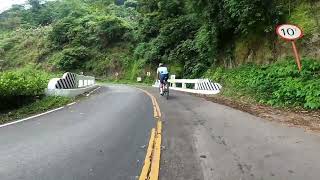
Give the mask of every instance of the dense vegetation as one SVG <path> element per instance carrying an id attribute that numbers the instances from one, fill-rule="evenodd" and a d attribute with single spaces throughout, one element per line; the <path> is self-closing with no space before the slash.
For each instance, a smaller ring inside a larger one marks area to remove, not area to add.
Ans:
<path id="1" fill-rule="evenodd" d="M 243 65 L 238 68 L 232 69 L 228 69 L 218 68 L 207 72 L 206 76 L 222 83 L 225 88 L 224 95 L 239 96 L 237 97 L 245 96 L 253 97 L 256 101 L 274 106 L 289 107 L 303 107 L 309 109 L 320 109 L 320 63 L 309 59 L 303 59 L 304 63 L 303 71 L 300 74 L 292 58 L 270 65 L 261 66 L 253 65 Z"/>
<path id="2" fill-rule="evenodd" d="M 56 97 L 45 97 L 45 92 L 44 90 L 47 86 L 48 82 L 50 78 L 54 77 L 54 73 L 50 73 L 40 70 L 35 70 L 31 65 L 26 67 L 13 70 L 4 71 L 6 72 L 0 72 L 0 124 L 19 118 L 23 118 L 27 115 L 32 115 L 36 113 L 42 112 L 50 109 L 62 106 L 72 101 L 72 98 Z"/>
<path id="3" fill-rule="evenodd" d="M 29 68 L 22 69 L 0 73 L 0 101 L 2 102 L 0 105 L 0 110 L 9 109 L 13 107 L 20 106 L 27 102 L 32 101 L 39 98 L 44 95 L 44 90 L 46 87 L 50 77 L 48 73 L 42 71 L 36 70 Z"/>
<path id="4" fill-rule="evenodd" d="M 133 80 L 138 76 L 142 76 L 144 80 L 150 82 L 154 78 L 145 76 L 147 71 L 154 73 L 155 68 L 160 61 L 169 65 L 170 71 L 180 77 L 188 78 L 213 77 L 215 81 L 221 81 L 230 89 L 238 89 L 255 97 L 258 101 L 274 105 L 281 105 L 300 106 L 316 110 L 320 106 L 319 83 L 319 68 L 316 62 L 320 55 L 316 53 L 319 49 L 320 39 L 312 35 L 320 32 L 319 19 L 320 2 L 316 0 L 180 0 L 71 0 L 50 1 L 28 0 L 29 6 L 17 5 L 0 14 L 0 61 L 1 68 L 7 70 L 28 65 L 48 72 L 65 71 L 83 72 L 111 80 L 118 79 Z M 268 66 L 285 56 L 290 56 L 290 48 L 276 37 L 274 29 L 278 23 L 291 22 L 301 25 L 305 32 L 305 38 L 298 44 L 304 47 L 302 54 L 309 57 L 304 62 L 304 72 L 300 75 L 290 62 L 278 63 Z M 237 67 L 246 63 L 263 64 L 263 66 L 255 65 Z M 36 80 L 33 84 L 39 87 Z M 268 89 L 270 84 L 273 88 Z M 220 78 L 216 79 L 218 73 Z"/>

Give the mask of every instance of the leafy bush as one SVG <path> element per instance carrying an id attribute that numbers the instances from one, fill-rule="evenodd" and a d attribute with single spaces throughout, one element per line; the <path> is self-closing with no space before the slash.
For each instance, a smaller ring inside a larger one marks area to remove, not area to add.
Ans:
<path id="1" fill-rule="evenodd" d="M 281 4 L 274 0 L 224 0 L 224 7 L 231 17 L 235 23 L 234 24 L 237 32 L 241 32 L 243 34 L 247 34 L 250 32 L 260 30 L 267 32 L 271 32 L 274 28 L 274 26 L 280 22 L 280 18 L 283 12 L 280 5 Z"/>
<path id="2" fill-rule="evenodd" d="M 201 62 L 199 62 L 198 57 L 198 49 L 194 46 L 194 41 L 190 40 L 186 40 L 179 45 L 172 51 L 171 52 L 169 56 L 168 61 L 172 63 L 177 62 L 184 65 L 183 77 L 188 77 L 192 78 L 199 75 L 203 67 Z"/>
<path id="3" fill-rule="evenodd" d="M 217 47 L 218 43 L 217 40 L 217 30 L 215 27 L 211 27 L 207 25 L 203 25 L 198 31 L 196 34 L 195 41 L 195 47 L 198 49 L 199 53 L 199 57 L 201 61 L 203 61 L 207 62 L 211 64 L 214 63 L 215 58 L 217 54 Z"/>
<path id="4" fill-rule="evenodd" d="M 44 90 L 47 86 L 50 76 L 49 74 L 39 70 L 35 70 L 29 67 L 30 68 L 26 68 L 14 71 L 7 71 L 0 74 L 0 100 L 1 102 L 0 109 L 8 109 L 14 107 L 19 106 L 39 96 L 44 95 Z"/>
<path id="5" fill-rule="evenodd" d="M 305 2 L 301 2 L 296 5 L 297 7 L 293 10 L 292 14 L 289 18 L 289 21 L 299 25 L 302 28 L 305 35 L 311 35 L 314 33 L 318 32 L 318 25 L 316 21 L 317 17 L 314 13 L 313 14 L 312 8 L 315 8 L 315 10 L 317 13 L 320 9 L 320 7 L 316 5 L 313 5 L 313 3 L 306 1 Z M 316 2 L 315 0 L 314 3 Z"/>
<path id="6" fill-rule="evenodd" d="M 109 45 L 119 42 L 125 39 L 125 34 L 130 32 L 130 26 L 123 21 L 119 18 L 115 16 L 99 16 L 88 15 L 81 17 L 69 17 L 64 18 L 53 25 L 53 28 L 49 35 L 49 39 L 52 43 L 55 48 L 59 49 L 63 49 L 67 45 L 93 47 L 105 48 Z"/>
<path id="7" fill-rule="evenodd" d="M 159 20 L 155 17 L 146 17 L 141 20 L 140 21 L 140 26 L 136 33 L 137 39 L 137 40 L 142 41 L 149 41 L 153 38 L 157 37 L 160 32 L 160 27 Z"/>
<path id="8" fill-rule="evenodd" d="M 82 65 L 85 62 L 89 60 L 91 56 L 89 50 L 86 48 L 82 46 L 80 47 L 68 48 L 63 50 L 62 53 L 62 54 L 56 63 L 56 64 L 59 68 L 60 69 L 69 71 L 67 70 L 70 70 L 79 69 Z"/>
<path id="9" fill-rule="evenodd" d="M 154 23 L 155 18 L 150 18 L 142 22 L 142 29 L 145 34 L 142 40 L 149 39 L 158 34 L 156 38 L 151 39 L 149 43 L 141 43 L 136 47 L 135 52 L 135 57 L 140 58 L 146 59 L 149 64 L 157 64 L 161 61 L 162 62 L 169 63 L 173 61 L 177 62 L 184 63 L 186 55 L 179 53 L 180 49 L 184 48 L 183 52 L 190 54 L 194 53 L 187 50 L 195 49 L 189 46 L 194 46 L 192 39 L 195 35 L 197 30 L 200 26 L 199 22 L 197 22 L 194 14 L 189 14 L 191 15 L 180 16 L 176 18 L 167 19 L 162 22 L 162 28 L 158 30 L 154 29 L 160 25 L 156 24 L 153 28 L 149 29 L 144 27 L 149 27 L 151 23 Z M 181 55 L 181 57 L 177 56 Z M 195 58 L 194 56 L 191 58 Z M 187 48 L 190 47 L 190 49 Z"/>
<path id="10" fill-rule="evenodd" d="M 127 7 L 136 8 L 138 6 L 138 2 L 134 0 L 127 0 L 126 2 L 125 0 L 124 6 Z"/>
<path id="11" fill-rule="evenodd" d="M 95 31 L 95 32 L 100 40 L 100 43 L 104 45 L 103 47 L 105 47 L 110 44 L 117 42 L 122 41 L 126 32 L 129 31 L 130 27 L 129 27 L 120 19 L 114 16 L 105 16 L 97 18 L 97 23 L 98 25 Z"/>
<path id="12" fill-rule="evenodd" d="M 7 34 L 1 37 L 0 38 L 0 49 L 3 49 L 3 54 L 0 53 L 0 59 L 5 60 L 2 64 L 3 69 L 20 66 L 23 66 L 29 63 L 34 63 L 43 62 L 46 58 L 47 52 L 50 50 L 47 46 L 47 42 L 46 38 L 51 29 L 50 25 L 45 27 L 41 27 L 33 29 L 18 29 Z"/>
<path id="13" fill-rule="evenodd" d="M 54 24 L 52 31 L 49 34 L 49 39 L 51 42 L 53 47 L 54 46 L 57 48 L 61 48 L 66 44 L 71 43 L 71 42 L 75 37 L 72 36 L 70 32 L 74 25 L 73 26 L 75 19 L 74 17 L 67 17 Z"/>
<path id="14" fill-rule="evenodd" d="M 278 106 L 296 106 L 311 109 L 320 109 L 320 63 L 310 59 L 303 59 L 303 69 L 301 73 L 298 72 L 296 65 L 293 59 L 288 59 L 271 65 L 260 66 L 252 65 L 246 65 L 230 70 L 224 70 L 219 68 L 214 71 L 208 71 L 206 76 L 211 78 L 215 81 L 221 82 L 228 91 L 239 93 L 246 96 L 253 96 L 257 101 L 271 105 Z"/>
<path id="15" fill-rule="evenodd" d="M 22 69 L 15 71 L 7 71 L 0 74 L 0 97 L 13 96 L 17 96 L 21 95 L 26 96 L 34 96 L 41 95 L 44 93 L 44 89 L 46 88 L 48 81 L 50 78 L 49 74 L 42 71 L 31 69 L 33 68 L 24 68 L 26 69 Z"/>

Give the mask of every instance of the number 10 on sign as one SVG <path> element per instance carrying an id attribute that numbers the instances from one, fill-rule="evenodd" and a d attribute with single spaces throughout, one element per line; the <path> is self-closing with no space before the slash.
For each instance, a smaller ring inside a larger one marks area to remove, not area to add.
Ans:
<path id="1" fill-rule="evenodd" d="M 301 64 L 301 60 L 297 49 L 295 41 L 303 37 L 303 33 L 301 29 L 298 26 L 290 24 L 285 24 L 278 26 L 276 29 L 276 33 L 283 39 L 288 40 L 286 41 L 291 41 L 293 50 L 296 60 L 297 65 L 300 72 L 301 72 L 302 68 Z"/>

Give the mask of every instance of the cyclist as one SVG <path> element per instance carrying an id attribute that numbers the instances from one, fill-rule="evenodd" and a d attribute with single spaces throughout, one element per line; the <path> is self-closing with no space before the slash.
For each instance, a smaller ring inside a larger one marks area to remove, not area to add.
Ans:
<path id="1" fill-rule="evenodd" d="M 157 74 L 158 78 L 160 81 L 160 94 L 163 95 L 163 89 L 164 81 L 167 81 L 169 78 L 169 73 L 167 67 L 165 67 L 163 63 L 160 63 L 158 68 L 157 70 Z"/>

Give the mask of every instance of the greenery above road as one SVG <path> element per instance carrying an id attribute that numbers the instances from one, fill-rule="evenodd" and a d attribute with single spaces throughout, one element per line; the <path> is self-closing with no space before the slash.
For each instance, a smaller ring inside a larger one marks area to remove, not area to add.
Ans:
<path id="1" fill-rule="evenodd" d="M 36 0 L 28 0 L 29 6 L 17 5 L 0 14 L 0 62 L 0 66 L 3 71 L 8 71 L 1 74 L 0 87 L 0 99 L 13 107 L 24 103 L 23 101 L 33 102 L 43 96 L 43 90 L 51 74 L 64 71 L 84 72 L 105 80 L 122 82 L 135 81 L 137 76 L 141 76 L 145 84 L 153 81 L 157 64 L 163 62 L 169 65 L 172 74 L 176 74 L 178 78 L 193 78 L 208 77 L 223 84 L 226 90 L 225 94 L 233 94 L 237 93 L 254 98 L 258 102 L 279 106 L 295 106 L 311 109 L 320 109 L 319 80 L 319 46 L 320 38 L 315 35 L 320 32 L 319 26 L 320 2 L 312 0 L 214 0 L 210 1 L 178 0 L 73 0 L 48 1 Z M 305 36 L 298 44 L 303 56 L 303 71 L 300 76 L 295 66 L 293 58 L 282 58 L 293 56 L 289 44 L 278 39 L 274 32 L 275 25 L 290 22 L 300 25 L 304 31 Z M 33 69 L 26 72 L 16 69 L 26 67 Z M 152 72 L 151 77 L 146 76 L 147 72 Z"/>

